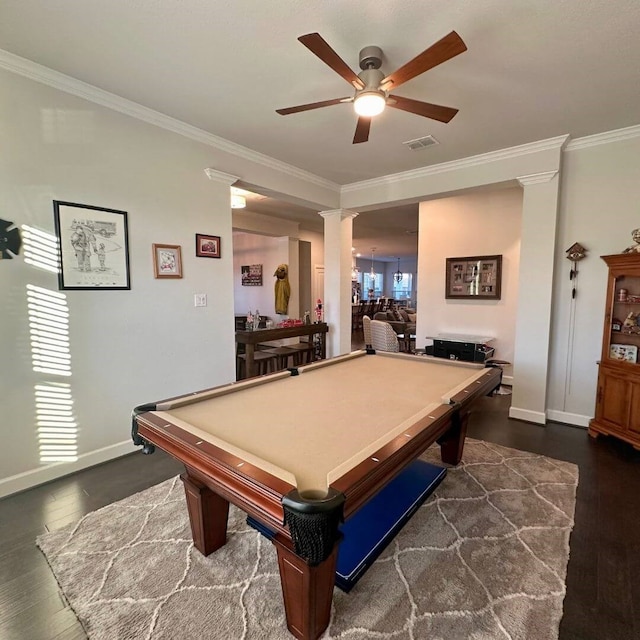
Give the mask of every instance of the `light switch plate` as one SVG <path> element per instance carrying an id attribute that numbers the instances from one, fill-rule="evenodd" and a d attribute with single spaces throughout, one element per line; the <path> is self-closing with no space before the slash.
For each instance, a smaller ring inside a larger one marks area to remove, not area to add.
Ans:
<path id="1" fill-rule="evenodd" d="M 197 293 L 199 294 L 194 294 L 194 306 L 197 307 L 203 307 L 207 306 L 207 295 L 203 293 Z"/>

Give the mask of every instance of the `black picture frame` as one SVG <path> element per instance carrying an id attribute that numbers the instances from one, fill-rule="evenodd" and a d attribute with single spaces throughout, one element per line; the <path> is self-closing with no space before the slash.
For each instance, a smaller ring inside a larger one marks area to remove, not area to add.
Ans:
<path id="1" fill-rule="evenodd" d="M 97 289 L 130 290 L 130 280 L 127 212 L 97 206 L 53 200 L 55 233 L 58 241 L 58 284 L 60 290 L 92 290 Z"/>
<path id="2" fill-rule="evenodd" d="M 263 286 L 263 268 L 262 264 L 256 264 L 252 265 L 241 265 L 241 286 Z"/>
<path id="3" fill-rule="evenodd" d="M 502 255 L 492 255 L 488 256 L 477 256 L 446 258 L 445 285 L 445 299 L 455 299 L 496 300 L 501 299 L 502 260 Z"/>

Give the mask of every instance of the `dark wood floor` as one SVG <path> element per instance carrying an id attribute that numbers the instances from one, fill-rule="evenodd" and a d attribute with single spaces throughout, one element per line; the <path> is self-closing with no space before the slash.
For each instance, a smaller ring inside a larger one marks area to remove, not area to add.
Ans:
<path id="1" fill-rule="evenodd" d="M 594 442 L 582 429 L 553 424 L 543 427 L 511 420 L 507 416 L 510 395 L 483 399 L 470 420 L 469 436 L 573 462 L 580 467 L 575 527 L 571 537 L 571 548 L 564 613 L 560 631 L 560 640 L 637 640 L 640 636 L 640 452 L 613 439 L 601 438 Z M 57 584 L 34 540 L 41 533 L 59 528 L 80 518 L 83 514 L 142 490 L 181 472 L 180 466 L 158 450 L 152 457 L 136 453 L 4 499 L 0 501 L 0 632 L 1 640 L 77 640 L 86 638 L 82 629 L 58 592 Z"/>

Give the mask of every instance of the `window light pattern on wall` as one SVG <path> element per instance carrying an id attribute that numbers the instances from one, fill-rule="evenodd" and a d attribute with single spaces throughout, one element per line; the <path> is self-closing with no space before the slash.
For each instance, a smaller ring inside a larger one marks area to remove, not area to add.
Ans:
<path id="1" fill-rule="evenodd" d="M 27 285 L 27 298 L 33 372 L 67 376 L 71 375 L 69 340 L 69 314 L 65 295 L 33 285 Z"/>
<path id="2" fill-rule="evenodd" d="M 78 427 L 74 417 L 71 384 L 60 379 L 68 379 L 71 375 L 71 363 L 69 329 L 69 312 L 66 294 L 28 283 L 26 290 L 32 365 L 32 371 L 41 378 L 34 386 L 36 421 L 40 463 L 75 462 L 78 456 L 77 443 Z M 23 224 L 24 255 L 26 264 L 57 274 L 59 268 L 56 236 Z"/>
<path id="3" fill-rule="evenodd" d="M 35 393 L 40 463 L 72 462 L 77 460 L 77 426 L 73 414 L 73 403 L 70 384 L 50 382 L 35 385 Z"/>
<path id="4" fill-rule="evenodd" d="M 54 273 L 58 273 L 59 269 L 58 248 L 57 238 L 51 234 L 37 229 L 28 225 L 22 225 L 23 246 L 23 251 L 25 263 Z"/>
<path id="5" fill-rule="evenodd" d="M 71 360 L 69 344 L 69 314 L 66 298 L 64 294 L 33 285 L 27 285 L 27 299 L 33 372 L 41 374 L 67 377 L 71 375 Z M 69 383 L 44 380 L 35 385 L 36 420 L 41 463 L 72 461 L 77 460 L 77 424 L 74 418 L 71 387 Z"/>

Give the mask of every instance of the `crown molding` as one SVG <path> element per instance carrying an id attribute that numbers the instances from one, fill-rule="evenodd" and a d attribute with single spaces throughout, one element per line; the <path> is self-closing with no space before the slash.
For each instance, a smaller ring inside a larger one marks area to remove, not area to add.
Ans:
<path id="1" fill-rule="evenodd" d="M 341 220 L 358 217 L 359 213 L 358 212 L 346 209 L 333 209 L 335 210 L 330 210 L 318 212 L 319 215 L 324 218 L 327 219 L 334 217 L 340 217 Z"/>
<path id="2" fill-rule="evenodd" d="M 525 186 L 535 184 L 545 183 L 549 182 L 558 175 L 559 171 L 557 169 L 552 171 L 544 172 L 517 177 L 517 180 L 521 186 Z"/>
<path id="3" fill-rule="evenodd" d="M 294 166 L 234 143 L 176 119 L 104 90 L 4 50 L 0 49 L 0 68 L 108 108 L 164 129 L 238 157 L 270 168 L 335 192 L 340 192 L 340 185 Z"/>
<path id="4" fill-rule="evenodd" d="M 337 193 L 345 193 L 363 189 L 480 165 L 491 162 L 518 157 L 525 154 L 557 148 L 571 151 L 640 137 L 640 125 L 620 129 L 569 140 L 569 135 L 557 137 L 417 169 L 344 185 L 338 184 L 294 166 L 237 144 L 144 106 L 4 50 L 0 49 L 0 68 L 108 108 L 241 158 L 284 173 Z"/>
<path id="5" fill-rule="evenodd" d="M 237 182 L 240 178 L 231 174 L 226 173 L 216 170 L 212 168 L 205 168 L 204 171 L 207 177 L 212 180 L 226 184 L 230 186 Z"/>
<path id="6" fill-rule="evenodd" d="M 571 140 L 565 148 L 566 151 L 570 151 L 626 140 L 636 138 L 640 136 L 640 125 L 636 125 L 630 127 L 609 131 Z"/>
<path id="7" fill-rule="evenodd" d="M 569 138 L 569 134 L 556 137 L 465 158 L 400 173 L 386 175 L 381 177 L 349 184 L 342 186 L 341 193 L 346 193 L 376 186 L 385 185 L 428 176 L 470 167 L 477 166 L 497 161 L 519 157 L 528 154 L 543 151 L 563 148 Z"/>

